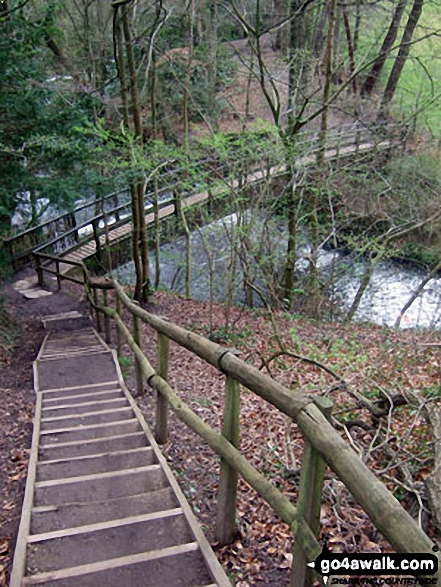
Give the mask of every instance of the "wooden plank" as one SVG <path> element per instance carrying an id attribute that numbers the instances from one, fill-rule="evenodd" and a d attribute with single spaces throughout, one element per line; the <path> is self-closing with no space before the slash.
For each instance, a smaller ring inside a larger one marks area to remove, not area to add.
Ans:
<path id="1" fill-rule="evenodd" d="M 123 391 L 119 387 L 99 392 L 86 392 L 81 394 L 69 395 L 64 396 L 55 398 L 45 398 L 46 391 L 40 392 L 43 397 L 43 405 L 50 404 L 61 400 L 68 399 L 76 399 L 84 397 L 100 397 L 107 394 L 112 393 L 112 394 Z M 121 392 L 121 398 L 123 395 Z M 73 405 L 78 405 L 76 404 L 70 404 Z M 60 389 L 56 391 L 61 391 Z"/>
<path id="2" fill-rule="evenodd" d="M 83 348 L 78 348 L 78 346 L 74 347 L 64 347 L 56 351 L 52 350 L 45 351 L 41 358 L 45 357 L 45 358 L 49 357 L 62 356 L 71 353 L 84 352 L 82 353 L 97 350 L 104 350 L 103 346 L 93 345 L 87 346 L 89 345 L 85 345 L 81 347 Z"/>
<path id="3" fill-rule="evenodd" d="M 38 462 L 38 465 L 48 465 L 61 463 L 65 463 L 80 460 L 86 460 L 109 456 L 109 457 L 135 453 L 145 451 L 152 452 L 152 447 L 147 446 L 128 449 L 117 451 L 99 453 L 91 455 L 78 456 L 74 457 L 66 457 L 58 459 L 47 460 Z"/>
<path id="4" fill-rule="evenodd" d="M 90 388 L 101 387 L 105 385 L 110 385 L 117 384 L 120 382 L 117 380 L 113 380 L 109 381 L 92 384 L 89 384 L 85 385 L 85 384 L 66 387 L 57 388 L 53 388 L 42 390 L 45 394 L 60 391 L 66 391 L 85 388 L 85 387 Z"/>
<path id="5" fill-rule="evenodd" d="M 218 587 L 231 587 L 231 583 L 228 579 L 213 551 L 200 527 L 193 512 L 184 495 L 167 462 L 153 436 L 136 402 L 127 389 L 121 372 L 117 357 L 116 352 L 112 351 L 114 357 L 116 369 L 119 377 L 121 386 L 140 423 L 149 443 L 152 447 L 168 481 L 171 486 L 186 517 L 194 536 L 198 543 L 208 568 L 210 574 Z"/>
<path id="6" fill-rule="evenodd" d="M 161 469 L 160 464 L 156 464 L 117 471 L 91 474 L 74 477 L 62 478 L 46 481 L 36 482 L 34 487 L 41 488 L 50 487 L 75 483 L 79 483 L 87 481 L 110 478 L 118 477 Z"/>
<path id="7" fill-rule="evenodd" d="M 65 415 L 52 417 L 42 418 L 41 421 L 44 422 L 52 422 L 56 421 L 69 420 L 73 418 L 81 418 L 109 414 L 116 413 L 124 411 L 132 411 L 131 406 L 124 406 L 126 407 L 114 408 L 91 412 L 82 413 Z"/>
<path id="8" fill-rule="evenodd" d="M 95 355 L 100 354 L 104 354 L 108 353 L 108 349 L 102 349 L 101 347 L 101 349 L 94 351 L 86 349 L 87 350 L 79 352 L 72 353 L 72 352 L 68 353 L 64 353 L 60 355 L 50 357 L 46 356 L 41 358 L 40 362 L 55 360 L 62 358 L 68 358 L 86 355 L 90 354 Z"/>
<path id="9" fill-rule="evenodd" d="M 28 543 L 32 543 L 61 538 L 103 530 L 116 528 L 127 525 L 130 525 L 142 522 L 151 521 L 177 516 L 184 514 L 181 507 L 135 516 L 103 522 L 70 528 L 65 528 L 61 530 L 38 534 L 28 536 Z"/>
<path id="10" fill-rule="evenodd" d="M 81 426 L 48 430 L 41 430 L 41 436 L 45 436 L 54 435 L 71 432 L 76 432 L 88 430 L 106 428 L 110 428 L 116 426 L 121 426 L 136 422 L 138 418 L 130 418 L 130 419 L 119 421 L 104 423 Z M 44 445 L 45 448 L 48 445 Z M 82 444 L 83 440 L 80 441 Z"/>
<path id="11" fill-rule="evenodd" d="M 78 407 L 96 406 L 102 403 L 120 402 L 126 398 L 122 396 L 117 398 L 109 399 L 100 399 L 93 401 L 77 403 L 78 404 L 69 404 L 59 405 L 51 407 L 44 407 L 43 405 L 42 411 L 43 413 L 49 411 L 56 411 L 62 409 L 74 409 Z M 78 414 L 72 414 L 75 416 Z"/>
<path id="12" fill-rule="evenodd" d="M 141 431 L 139 432 L 135 432 L 126 434 L 110 436 L 108 437 L 104 437 L 93 439 L 82 440 L 81 443 L 82 445 L 86 444 L 90 444 L 102 442 L 106 442 L 111 440 L 127 438 L 135 436 L 142 436 L 145 434 Z M 47 444 L 42 448 L 47 449 L 64 447 L 73 446 L 78 446 L 78 441 L 71 441 L 63 443 Z"/>
<path id="13" fill-rule="evenodd" d="M 10 580 L 10 587 L 20 587 L 25 570 L 26 564 L 26 551 L 27 537 L 29 534 L 34 495 L 34 486 L 36 478 L 38 454 L 38 448 L 40 428 L 41 396 L 37 394 L 36 413 L 34 420 L 34 424 L 31 449 L 25 492 L 20 523 Z"/>
<path id="14" fill-rule="evenodd" d="M 193 542 L 148 552 L 136 554 L 79 566 L 50 572 L 41 573 L 23 578 L 22 586 L 31 585 L 35 585 L 51 581 L 61 580 L 67 578 L 77 577 L 88 574 L 110 569 L 115 569 L 126 566 L 173 556 L 191 552 L 198 550 L 199 546 L 197 542 Z"/>

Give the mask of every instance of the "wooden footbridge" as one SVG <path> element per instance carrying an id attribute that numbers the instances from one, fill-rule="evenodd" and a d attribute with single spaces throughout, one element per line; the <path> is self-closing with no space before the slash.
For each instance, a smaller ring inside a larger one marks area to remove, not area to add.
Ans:
<path id="1" fill-rule="evenodd" d="M 320 555 L 322 548 L 318 541 L 324 469 L 327 464 L 398 553 L 425 553 L 433 559 L 434 543 L 331 425 L 328 418 L 332 405 L 328 399 L 294 393 L 236 356 L 234 350 L 225 348 L 142 309 L 131 301 L 119 283 L 93 280 L 82 263 L 72 262 L 81 267 L 85 291 L 100 324 L 104 324 L 106 343 L 87 322 L 87 318 L 72 314 L 46 318 L 47 335 L 35 363 L 35 385 L 37 403 L 29 471 L 10 587 L 37 585 L 52 587 L 223 587 L 230 584 L 201 531 L 157 444 L 167 441 L 167 417 L 169 409 L 206 442 L 221 459 L 217 512 L 217 541 L 226 545 L 235 538 L 237 481 L 239 475 L 272 507 L 278 516 L 289 525 L 295 537 L 291 578 L 292 587 L 310 587 L 314 578 L 312 569 L 306 566 Z M 295 422 L 306 439 L 296 506 L 239 452 L 239 383 L 268 402 Z M 222 432 L 215 431 L 184 403 L 167 381 L 169 340 L 185 348 L 216 368 L 225 378 L 225 403 Z M 153 436 L 121 377 L 115 356 L 123 340 L 134 354 L 139 391 L 148 385 L 156 392 L 156 427 Z M 141 322 L 157 335 L 157 367 L 156 371 L 142 350 Z M 116 351 L 109 349 L 112 322 L 116 328 Z M 427 574 L 441 578 L 435 567 Z M 57 273 L 60 283 L 65 275 Z M 128 314 L 130 327 L 125 324 Z"/>
<path id="2" fill-rule="evenodd" d="M 73 210 L 5 239 L 3 244 L 9 253 L 14 269 L 18 270 L 31 261 L 34 252 L 56 255 L 62 260 L 81 262 L 95 255 L 101 258 L 102 249 L 107 245 L 117 245 L 129 237 L 132 230 L 131 204 L 128 189 L 107 195 L 101 200 L 94 199 L 78 206 Z M 256 153 L 247 164 L 244 177 L 232 176 L 227 165 L 217 165 L 206 160 L 200 162 L 201 172 L 205 168 L 205 183 L 183 198 L 183 207 L 206 203 L 221 198 L 240 185 L 248 186 L 286 173 L 286 165 L 279 162 L 285 159 L 283 152 L 279 150 L 272 153 Z M 404 142 L 403 128 L 399 124 L 369 128 L 362 125 L 347 125 L 328 131 L 324 158 L 329 161 L 387 150 Z M 145 210 L 147 224 L 176 214 L 175 192 L 180 189 L 183 170 L 176 169 L 168 172 L 161 172 L 156 191 L 147 191 L 145 197 L 147 204 Z M 319 147 L 317 133 L 300 134 L 296 146 L 298 154 L 294 164 L 299 168 L 310 166 L 315 163 Z M 68 270 L 69 266 L 61 263 L 59 267 L 62 273 Z M 218 178 L 218 184 L 214 186 L 214 178 Z"/>

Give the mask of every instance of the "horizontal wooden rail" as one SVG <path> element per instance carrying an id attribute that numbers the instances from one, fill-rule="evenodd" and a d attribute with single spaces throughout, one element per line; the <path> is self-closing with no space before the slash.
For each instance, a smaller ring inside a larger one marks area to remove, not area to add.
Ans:
<path id="1" fill-rule="evenodd" d="M 325 418 L 311 397 L 289 390 L 252 366 L 247 364 L 223 347 L 196 334 L 147 312 L 132 302 L 118 283 L 114 281 L 115 290 L 125 307 L 156 330 L 228 375 L 270 403 L 295 421 L 311 444 L 346 486 L 380 531 L 398 552 L 432 552 L 433 543 L 385 486 L 368 468 Z"/>
<path id="2" fill-rule="evenodd" d="M 236 356 L 232 349 L 228 349 L 146 311 L 131 301 L 117 281 L 99 282 L 92 280 L 85 266 L 83 266 L 84 285 L 90 302 L 100 312 L 114 320 L 120 333 L 133 351 L 138 365 L 150 386 L 160 394 L 178 417 L 199 435 L 268 502 L 283 520 L 287 522 L 296 534 L 301 543 L 307 560 L 313 561 L 321 550 L 315 536 L 298 509 L 276 488 L 250 464 L 226 438 L 213 430 L 178 397 L 167 381 L 155 371 L 116 310 L 100 304 L 90 293 L 94 290 L 113 288 L 118 299 L 132 315 L 149 325 L 160 335 L 177 343 L 215 367 L 233 381 L 238 382 L 270 403 L 295 421 L 305 436 L 310 446 L 336 474 L 370 518 L 375 526 L 389 542 L 398 553 L 433 553 L 434 544 L 386 487 L 363 462 L 331 425 L 324 414 L 319 398 L 313 398 L 286 388 Z M 54 257 L 36 254 L 44 258 L 54 259 Z M 441 577 L 438 570 L 437 578 Z"/>

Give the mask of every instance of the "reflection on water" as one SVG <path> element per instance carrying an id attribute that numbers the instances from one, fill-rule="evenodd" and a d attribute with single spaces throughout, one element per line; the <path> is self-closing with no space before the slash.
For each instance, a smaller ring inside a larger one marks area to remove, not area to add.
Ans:
<path id="1" fill-rule="evenodd" d="M 194 299 L 209 300 L 211 271 L 214 302 L 226 301 L 228 293 L 228 282 L 232 266 L 236 267 L 234 282 L 234 302 L 238 304 L 247 302 L 244 284 L 244 267 L 246 276 L 261 289 L 265 291 L 265 276 L 270 268 L 272 278 L 275 283 L 281 283 L 283 278 L 283 265 L 287 241 L 286 227 L 279 220 L 253 216 L 251 229 L 247 223 L 251 221 L 250 215 L 239 218 L 235 213 L 191 233 L 191 294 Z M 354 318 L 359 321 L 367 321 L 382 325 L 393 326 L 402 308 L 424 277 L 424 272 L 416 268 L 406 267 L 391 261 L 385 261 L 378 264 Z M 367 261 L 336 251 L 320 250 L 318 264 L 329 293 L 344 313 L 349 309 L 354 299 L 362 277 L 367 267 Z M 401 322 L 401 328 L 418 327 L 439 327 L 441 320 L 441 279 L 436 278 L 429 281 L 423 292 L 407 311 Z M 183 294 L 185 290 L 185 238 L 180 238 L 161 247 L 161 286 Z M 300 239 L 296 268 L 301 288 L 308 270 L 310 250 L 304 233 Z M 115 270 L 114 274 L 127 283 L 135 283 L 134 262 L 130 262 Z M 246 247 L 238 245 L 238 233 L 246 234 Z M 264 257 L 265 271 L 261 270 L 253 260 Z M 150 253 L 152 281 L 154 281 L 154 254 Z M 258 307 L 262 303 L 254 292 L 253 297 L 254 305 Z"/>

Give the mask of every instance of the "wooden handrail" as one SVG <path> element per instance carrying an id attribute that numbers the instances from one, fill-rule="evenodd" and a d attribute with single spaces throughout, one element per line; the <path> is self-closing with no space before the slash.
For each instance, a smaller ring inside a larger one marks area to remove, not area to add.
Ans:
<path id="1" fill-rule="evenodd" d="M 15 253 L 13 249 L 14 243 L 36 234 L 51 225 L 56 225 L 61 221 L 67 221 L 77 212 L 98 204 L 126 192 L 126 188 L 107 195 L 100 200 L 91 200 L 77 207 L 73 210 L 3 240 L 10 251 L 13 262 L 29 258 L 35 247 L 33 246 Z M 364 125 L 357 126 L 349 124 L 327 130 L 326 149 L 335 149 L 338 156 L 341 149 L 360 141 L 360 137 L 373 137 L 384 132 L 384 125 L 368 127 Z M 80 224 L 63 232 L 50 240 L 39 243 L 36 249 L 43 250 L 54 245 L 72 235 L 78 235 L 79 230 L 104 219 L 104 214 L 100 213 Z M 317 134 L 304 132 L 297 135 L 295 144 L 300 147 L 317 143 Z M 106 216 L 117 215 L 119 211 L 129 206 L 129 202 L 114 207 L 106 212 Z M 401 134 L 402 128 L 400 124 L 389 124 L 387 128 L 389 135 L 394 135 L 397 129 Z M 131 216 L 127 218 L 116 222 L 111 225 L 111 230 L 119 227 L 130 221 Z M 159 192 L 166 192 L 176 188 L 176 182 L 159 188 Z M 172 177 L 180 172 L 180 168 L 163 173 L 162 177 Z M 84 244 L 92 240 L 93 235 L 88 235 L 80 241 Z M 313 156 L 317 151 L 313 149 L 307 149 L 305 155 Z M 217 167 L 219 172 L 229 167 L 225 164 Z M 207 164 L 211 159 L 201 159 L 201 165 Z M 146 194 L 146 198 L 152 197 L 155 193 L 151 191 Z M 78 243 L 66 250 L 78 248 Z M 170 199 L 159 203 L 166 206 L 165 202 L 170 203 Z M 305 150 L 301 148 L 299 152 Z"/>
<path id="2" fill-rule="evenodd" d="M 93 280 L 83 263 L 69 262 L 73 265 L 82 267 L 85 289 L 90 303 L 96 310 L 113 319 L 118 329 L 134 353 L 138 364 L 150 387 L 156 390 L 168 403 L 177 416 L 207 442 L 215 452 L 219 455 L 250 484 L 295 532 L 302 545 L 306 560 L 311 561 L 317 557 L 321 549 L 313 532 L 301 514 L 289 500 L 251 465 L 225 437 L 213 430 L 181 400 L 163 377 L 155 371 L 141 349 L 141 343 L 134 338 L 116 310 L 100 304 L 91 294 L 91 290 L 114 289 L 117 298 L 131 314 L 152 327 L 158 334 L 179 344 L 216 368 L 232 380 L 237 381 L 284 413 L 295 421 L 307 439 L 310 447 L 326 462 L 348 489 L 379 530 L 398 553 L 433 553 L 434 544 L 385 486 L 363 462 L 332 426 L 322 412 L 330 407 L 321 406 L 321 398 L 314 398 L 288 389 L 237 357 L 231 349 L 226 348 L 146 311 L 131 301 L 120 284 L 115 280 L 106 282 Z M 41 271 L 49 271 L 41 263 L 41 258 L 56 261 L 57 257 L 36 253 Z M 441 577 L 440 570 L 434 577 Z M 66 278 L 60 273 L 60 279 Z"/>
<path id="3" fill-rule="evenodd" d="M 113 281 L 117 295 L 127 309 L 156 330 L 228 375 L 270 403 L 295 421 L 313 446 L 348 488 L 376 526 L 398 552 L 431 552 L 433 543 L 382 483 L 376 477 L 335 430 L 317 407 L 311 397 L 291 391 L 257 369 L 247 364 L 223 347 L 196 334 L 147 312 L 132 302 L 118 283 Z"/>

